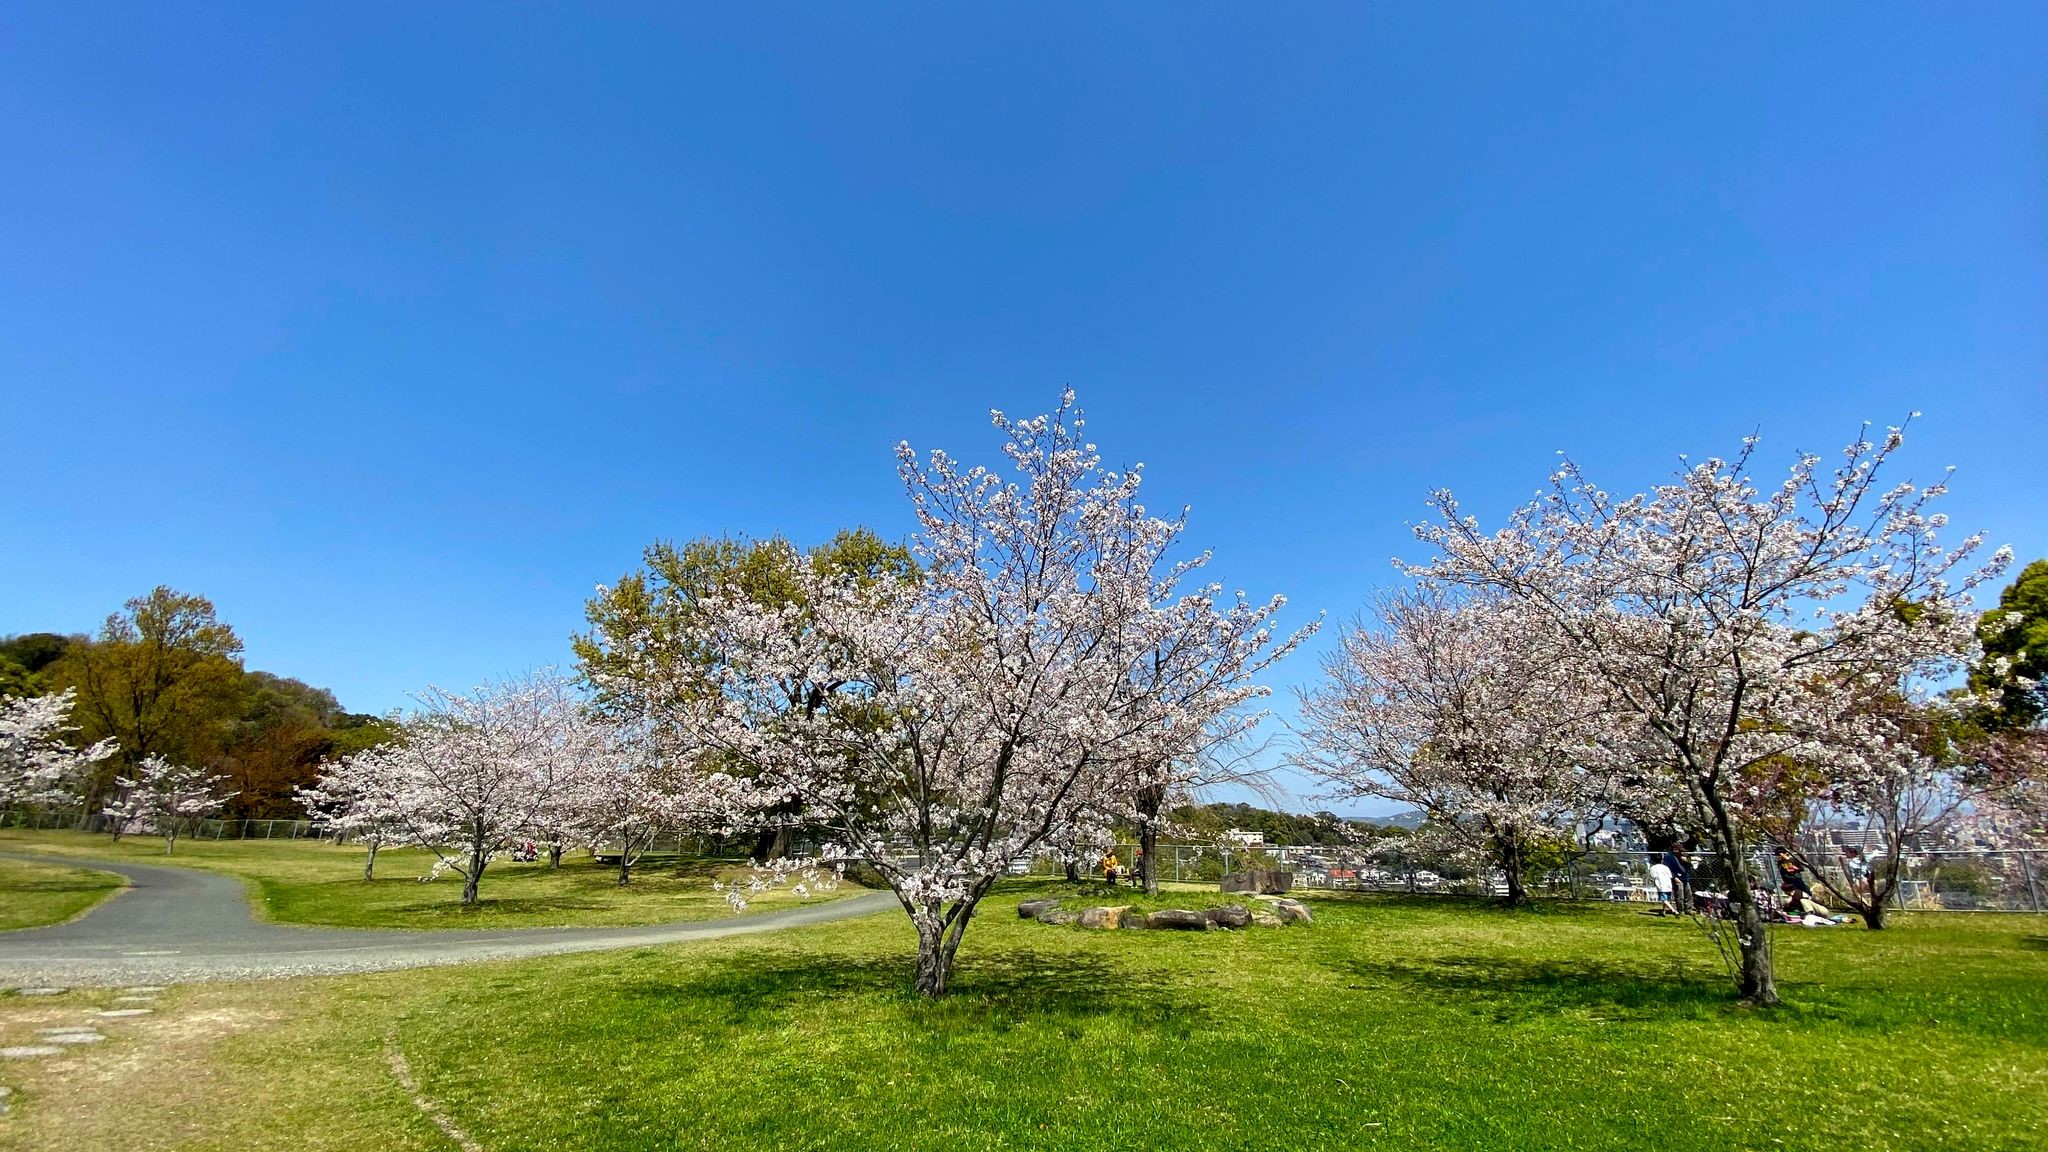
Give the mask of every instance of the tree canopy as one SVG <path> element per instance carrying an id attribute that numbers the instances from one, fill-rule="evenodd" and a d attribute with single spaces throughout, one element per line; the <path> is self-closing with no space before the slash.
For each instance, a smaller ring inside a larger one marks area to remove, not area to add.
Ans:
<path id="1" fill-rule="evenodd" d="M 1978 634 L 1986 657 L 1971 671 L 1970 686 L 1976 691 L 1997 694 L 1997 703 L 1985 719 L 1989 725 L 2006 729 L 2025 729 L 2039 724 L 2048 711 L 2048 559 L 2038 559 L 2027 565 L 2000 594 L 1998 606 L 1983 613 Z"/>
<path id="2" fill-rule="evenodd" d="M 110 794 L 116 778 L 154 755 L 223 775 L 234 794 L 225 811 L 234 818 L 296 817 L 302 812 L 293 792 L 314 779 L 322 762 L 371 747 L 389 738 L 391 732 L 380 718 L 346 712 L 331 691 L 288 677 L 242 667 L 242 641 L 207 598 L 161 586 L 128 601 L 91 637 L 42 632 L 0 638 L 0 697 L 37 697 L 68 691 L 74 695 L 72 741 L 82 748 L 108 738 L 118 743 L 118 754 L 97 764 L 80 786 L 84 799 L 94 805 Z"/>

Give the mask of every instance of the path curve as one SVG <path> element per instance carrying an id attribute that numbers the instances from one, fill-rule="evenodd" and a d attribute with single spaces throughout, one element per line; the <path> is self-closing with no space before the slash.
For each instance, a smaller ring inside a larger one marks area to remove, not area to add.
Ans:
<path id="1" fill-rule="evenodd" d="M 117 985 L 246 979 L 373 971 L 653 945 L 779 930 L 863 916 L 897 905 L 892 894 L 876 892 L 777 911 L 712 920 L 629 927 L 474 930 L 377 930 L 289 925 L 256 920 L 240 878 L 201 870 L 77 857 L 0 853 L 10 858 L 90 868 L 123 875 L 130 885 L 80 918 L 47 927 L 0 932 L 0 985 Z"/>

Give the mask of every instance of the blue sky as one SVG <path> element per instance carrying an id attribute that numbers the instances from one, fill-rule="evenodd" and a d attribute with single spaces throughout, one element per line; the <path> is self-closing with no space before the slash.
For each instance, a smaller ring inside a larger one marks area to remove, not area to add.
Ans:
<path id="1" fill-rule="evenodd" d="M 460 685 L 564 658 L 585 597 L 657 536 L 907 528 L 890 452 L 897 439 L 990 460 L 987 408 L 1041 412 L 1071 383 L 1112 459 L 1145 462 L 1155 504 L 1193 504 L 1193 542 L 1214 548 L 1224 580 L 1343 618 L 1384 582 L 1429 488 L 1448 485 L 1487 519 L 1530 494 L 1565 448 L 1612 488 L 1638 488 L 1755 430 L 1780 460 L 1923 409 L 1906 463 L 1921 478 L 1958 464 L 1952 517 L 2027 556 L 2048 555 L 2048 180 L 2048 7 L 1825 6 L 1672 13 L 1623 6 L 497 5 L 159 6 L 12 3 L 0 21 L 0 427 L 11 468 L 0 511 L 0 631 L 89 630 L 122 600 L 160 582 L 210 595 L 247 640 L 249 664 L 332 687 L 351 709 L 387 710 L 426 682 Z"/>

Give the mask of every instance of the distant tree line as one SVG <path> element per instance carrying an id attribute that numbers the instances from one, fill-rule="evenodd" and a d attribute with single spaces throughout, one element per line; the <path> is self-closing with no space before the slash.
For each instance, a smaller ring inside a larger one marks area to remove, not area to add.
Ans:
<path id="1" fill-rule="evenodd" d="M 1360 835 L 1381 831 L 1376 825 L 1344 818 L 1326 810 L 1308 814 L 1277 811 L 1243 803 L 1218 803 L 1184 804 L 1171 811 L 1173 825 L 1185 835 L 1200 841 L 1212 840 L 1232 829 L 1261 834 L 1269 845 L 1341 847 L 1357 843 Z"/>
<path id="2" fill-rule="evenodd" d="M 116 755 L 95 765 L 81 788 L 88 809 L 96 811 L 115 795 L 115 782 L 153 756 L 222 776 L 234 794 L 222 814 L 230 818 L 293 818 L 304 814 L 294 792 L 315 782 L 324 763 L 385 741 L 391 735 L 381 717 L 346 712 L 332 692 L 296 679 L 242 666 L 243 643 L 207 598 L 160 586 L 110 614 L 95 635 L 40 632 L 0 637 L 0 696 L 41 696 L 70 690 L 76 695 L 71 717 L 80 746 L 111 738 L 119 745 Z"/>

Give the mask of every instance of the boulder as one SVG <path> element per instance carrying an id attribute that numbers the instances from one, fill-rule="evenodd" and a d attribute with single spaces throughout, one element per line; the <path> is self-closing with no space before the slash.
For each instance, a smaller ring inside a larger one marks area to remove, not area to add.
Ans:
<path id="1" fill-rule="evenodd" d="M 1206 930 L 1211 926 L 1208 919 L 1202 912 L 1183 909 L 1165 909 L 1148 913 L 1145 918 L 1147 928 L 1154 929 L 1189 930 Z"/>
<path id="2" fill-rule="evenodd" d="M 1285 926 L 1285 922 L 1276 916 L 1265 912 L 1257 912 L 1250 915 L 1250 921 L 1253 926 L 1264 928 L 1280 928 Z"/>
<path id="3" fill-rule="evenodd" d="M 1056 925 L 1065 925 L 1072 924 L 1078 921 L 1080 915 L 1070 910 L 1059 908 L 1055 908 L 1039 914 L 1036 919 L 1041 923 Z"/>
<path id="4" fill-rule="evenodd" d="M 1225 893 L 1255 893 L 1271 895 L 1283 894 L 1291 889 L 1294 877 L 1292 872 L 1278 869 L 1250 869 L 1225 875 L 1220 884 L 1220 890 Z"/>
<path id="5" fill-rule="evenodd" d="M 1043 899 L 1022 902 L 1018 906 L 1018 914 L 1021 919 L 1041 919 L 1044 913 L 1058 908 L 1060 902 L 1056 899 Z"/>
<path id="6" fill-rule="evenodd" d="M 1220 906 L 1206 909 L 1203 914 L 1210 923 L 1226 929 L 1240 929 L 1250 925 L 1251 915 L 1245 908 L 1237 906 Z"/>
<path id="7" fill-rule="evenodd" d="M 1313 915 L 1309 908 L 1299 901 L 1291 899 L 1281 899 L 1273 902 L 1273 913 L 1284 922 L 1313 922 Z"/>
<path id="8" fill-rule="evenodd" d="M 1126 906 L 1116 907 L 1092 907 L 1081 912 L 1079 921 L 1080 927 L 1094 929 L 1109 929 L 1118 927 Z"/>

